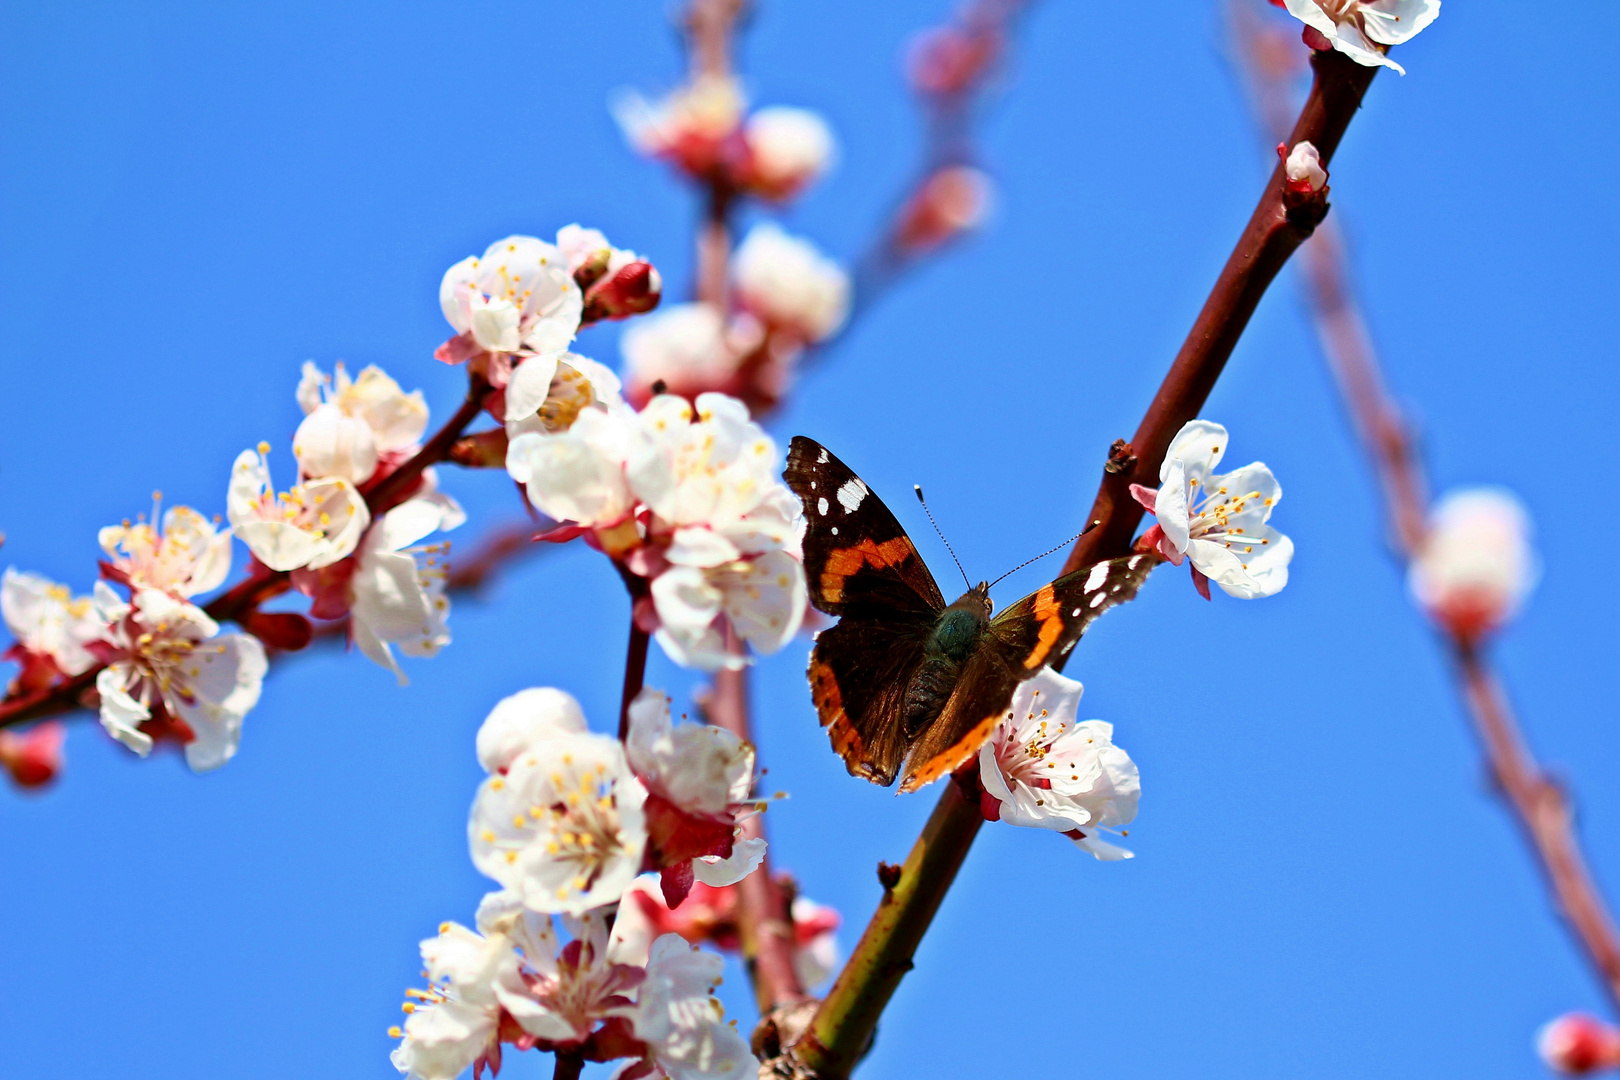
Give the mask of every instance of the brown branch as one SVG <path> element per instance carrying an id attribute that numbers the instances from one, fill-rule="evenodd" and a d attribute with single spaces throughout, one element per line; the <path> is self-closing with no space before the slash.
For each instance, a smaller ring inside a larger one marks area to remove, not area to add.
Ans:
<path id="1" fill-rule="evenodd" d="M 1282 267 L 1314 228 L 1315 221 L 1287 211 L 1283 165 L 1279 160 L 1240 241 L 1227 262 L 1183 346 L 1130 443 L 1137 465 L 1117 472 L 1105 471 L 1086 524 L 1100 523 L 1077 542 L 1064 565 L 1064 571 L 1128 552 L 1144 510 L 1128 494 L 1132 482 L 1157 488 L 1159 466 L 1175 432 L 1198 415 L 1262 296 Z M 1318 52 L 1311 57 L 1316 79 L 1288 139 L 1289 146 L 1309 140 L 1318 150 L 1325 165 L 1331 158 L 1378 68 L 1360 66 L 1338 52 Z"/>
<path id="2" fill-rule="evenodd" d="M 491 390 L 485 380 L 471 376 L 467 396 L 459 409 L 420 451 L 381 481 L 362 490 L 368 507 L 374 515 L 388 508 L 412 487 L 426 468 L 447 459 L 452 446 L 478 414 Z M 37 693 L 0 702 L 0 728 L 85 708 L 79 698 L 92 686 L 102 666 L 98 666 Z M 245 579 L 204 606 L 204 611 L 218 621 L 238 621 L 267 599 L 290 588 L 290 573 L 264 570 Z"/>
<path id="3" fill-rule="evenodd" d="M 1478 643 L 1448 632 L 1450 649 L 1457 665 L 1458 689 L 1502 796 L 1514 812 L 1569 929 L 1620 1012 L 1620 937 L 1601 893 L 1592 878 L 1573 830 L 1567 795 L 1537 762 L 1527 746 L 1508 699 Z M 1304 252 L 1307 296 L 1322 348 L 1353 424 L 1379 478 L 1398 554 L 1408 563 L 1422 549 L 1429 515 L 1429 493 L 1405 415 L 1388 392 L 1380 360 L 1354 295 L 1340 232 L 1332 226 L 1320 230 Z M 1287 69 L 1276 64 L 1276 45 L 1261 22 L 1246 9 L 1232 5 L 1234 35 L 1262 122 L 1272 127 L 1286 92 Z"/>
<path id="4" fill-rule="evenodd" d="M 1266 288 L 1318 219 L 1290 213 L 1284 199 L 1284 176 L 1278 164 L 1251 219 L 1137 430 L 1132 447 L 1137 464 L 1116 474 L 1104 470 L 1102 485 L 1088 520 L 1100 523 L 1076 544 L 1065 570 L 1128 551 L 1142 511 L 1127 493 L 1130 480 L 1157 486 L 1157 470 L 1173 433 L 1198 413 Z M 846 1076 L 874 1034 L 879 1014 L 912 962 L 912 956 L 980 827 L 979 806 L 953 782 L 948 786 L 910 856 L 896 886 L 888 892 L 837 981 L 820 1006 L 807 1035 L 794 1046 L 780 1072 L 836 1080 Z M 1315 54 L 1316 81 L 1296 123 L 1292 141 L 1311 140 L 1327 161 L 1337 146 L 1376 70 L 1359 66 L 1334 52 Z"/>
<path id="5" fill-rule="evenodd" d="M 737 884 L 738 924 L 741 951 L 754 986 L 757 1005 L 762 1016 L 769 1016 L 775 1008 L 801 1001 L 807 996 L 794 967 L 797 948 L 789 896 L 771 871 L 769 850 L 758 868 Z M 713 689 L 704 706 L 709 721 L 750 743 L 754 743 L 749 716 L 748 668 L 724 669 L 715 675 Z M 756 814 L 742 821 L 744 837 L 765 839 L 764 814 Z M 746 657 L 746 646 L 728 623 L 725 630 L 727 651 L 735 656 Z"/>

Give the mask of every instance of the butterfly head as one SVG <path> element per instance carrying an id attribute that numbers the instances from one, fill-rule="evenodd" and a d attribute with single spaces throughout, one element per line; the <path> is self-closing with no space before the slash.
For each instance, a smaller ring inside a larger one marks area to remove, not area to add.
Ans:
<path id="1" fill-rule="evenodd" d="M 976 610 L 982 613 L 983 617 L 988 618 L 993 612 L 993 603 L 989 596 L 990 582 L 982 581 L 977 585 L 971 588 L 952 604 L 952 608 L 967 608 Z"/>

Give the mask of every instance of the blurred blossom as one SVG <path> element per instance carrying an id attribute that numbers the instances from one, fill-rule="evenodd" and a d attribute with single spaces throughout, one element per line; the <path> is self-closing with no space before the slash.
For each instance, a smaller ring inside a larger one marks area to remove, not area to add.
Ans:
<path id="1" fill-rule="evenodd" d="M 834 156 L 835 144 L 831 129 L 819 114 L 806 109 L 781 106 L 761 108 L 749 116 L 744 128 L 747 159 L 745 186 L 754 193 L 773 200 L 786 199 L 796 194 L 827 170 Z"/>
<path id="2" fill-rule="evenodd" d="M 1531 525 L 1528 513 L 1513 493 L 1497 487 L 1459 489 L 1447 494 L 1433 508 L 1426 537 L 1410 569 L 1409 584 L 1418 601 L 1438 623 L 1461 638 L 1471 639 L 1494 630 L 1512 617 L 1535 584 L 1539 571 L 1531 540 Z"/>
<path id="3" fill-rule="evenodd" d="M 693 399 L 705 392 L 727 390 L 737 376 L 741 362 L 763 344 L 763 329 L 752 319 L 729 321 L 719 307 L 704 303 L 689 303 L 670 306 L 629 326 L 620 341 L 625 363 L 626 397 L 641 407 L 658 391 Z M 662 382 L 662 391 L 653 388 Z"/>
<path id="4" fill-rule="evenodd" d="M 962 233 L 981 224 L 989 209 L 992 187 L 989 177 L 980 170 L 966 165 L 952 165 L 940 168 L 927 178 L 900 212 L 894 235 L 894 243 L 902 253 L 915 254 L 930 250 Z"/>
<path id="5" fill-rule="evenodd" d="M 153 522 L 124 523 L 99 530 L 98 541 L 109 560 L 102 565 L 110 578 L 128 586 L 158 588 L 185 599 L 220 587 L 231 565 L 231 530 L 218 530 L 217 525 L 187 506 L 174 506 L 160 516 L 154 507 Z"/>
<path id="6" fill-rule="evenodd" d="M 906 68 L 913 86 L 922 93 L 939 96 L 957 95 L 973 86 L 1000 51 L 1002 39 L 1000 34 L 988 29 L 950 25 L 932 28 L 917 35 L 908 48 Z"/>
<path id="7" fill-rule="evenodd" d="M 1620 1067 L 1620 1030 L 1594 1017 L 1579 1013 L 1569 1013 L 1543 1026 L 1537 1036 L 1537 1049 L 1544 1063 L 1550 1068 L 1567 1075 L 1579 1075 Z"/>
<path id="8" fill-rule="evenodd" d="M 809 241 L 791 236 L 772 222 L 755 225 L 736 251 L 732 266 L 738 303 L 771 328 L 783 328 L 808 343 L 820 342 L 842 327 L 849 310 L 850 280 L 840 265 L 822 255 Z"/>
<path id="9" fill-rule="evenodd" d="M 72 676 L 85 672 L 96 663 L 96 657 L 87 646 L 101 637 L 104 627 L 94 611 L 90 596 L 74 597 L 67 587 L 35 573 L 8 568 L 0 582 L 0 612 L 15 642 L 3 656 L 23 667 L 12 692 L 40 690 L 58 675 Z"/>
<path id="10" fill-rule="evenodd" d="M 1386 48 L 1408 41 L 1434 21 L 1440 10 L 1440 0 L 1284 0 L 1282 7 L 1307 25 L 1307 41 L 1317 48 L 1331 47 L 1365 66 L 1385 66 L 1404 76 L 1404 68 L 1387 57 Z M 1311 41 L 1308 35 L 1313 29 L 1326 41 Z"/>
<path id="11" fill-rule="evenodd" d="M 317 569 L 336 563 L 354 551 L 370 522 L 370 511 L 352 483 L 340 477 L 317 478 L 278 494 L 274 491 L 267 460 L 268 444 L 261 444 L 257 450 L 243 451 L 234 462 L 227 497 L 227 513 L 235 533 L 263 565 L 274 571 L 290 571 L 302 568 Z"/>
<path id="12" fill-rule="evenodd" d="M 200 609 L 157 589 L 139 589 L 129 604 L 123 603 L 105 582 L 97 582 L 94 602 L 98 618 L 107 626 L 108 662 L 96 681 L 102 725 L 117 740 L 143 756 L 151 750 L 154 738 L 142 726 L 155 719 L 166 723 L 183 740 L 188 765 L 199 772 L 221 767 L 236 753 L 244 717 L 257 703 L 267 666 L 264 648 L 254 636 L 240 633 L 220 634 L 218 624 Z"/>
<path id="13" fill-rule="evenodd" d="M 644 155 L 669 161 L 693 176 L 710 176 L 721 166 L 727 143 L 739 130 L 747 103 L 738 81 L 730 77 L 704 75 L 654 103 L 631 91 L 620 94 L 612 104 L 613 114 L 632 146 Z"/>
<path id="14" fill-rule="evenodd" d="M 1321 162 L 1320 155 L 1315 146 L 1309 141 L 1300 141 L 1284 158 L 1285 175 L 1290 189 L 1305 194 L 1320 192 L 1326 184 L 1328 175 Z M 1279 143 L 1278 154 L 1283 155 L 1286 147 Z"/>
<path id="15" fill-rule="evenodd" d="M 369 480 L 381 462 L 390 471 L 414 454 L 430 415 L 420 390 L 405 394 L 397 382 L 375 365 L 364 368 L 357 379 L 351 379 L 341 362 L 329 378 L 312 362 L 305 362 L 296 395 L 306 416 L 294 436 L 294 451 L 304 478 L 339 476 L 357 485 Z"/>
<path id="16" fill-rule="evenodd" d="M 1161 487 L 1155 490 L 1132 483 L 1131 495 L 1159 520 L 1138 542 L 1155 548 L 1176 566 L 1189 560 L 1199 592 L 1209 598 L 1207 581 L 1212 580 L 1229 595 L 1243 599 L 1272 596 L 1286 586 L 1293 549 L 1291 540 L 1266 523 L 1281 496 L 1280 486 L 1268 467 L 1258 461 L 1224 474 L 1214 474 L 1229 441 L 1226 429 L 1219 424 L 1199 419 L 1186 423 L 1171 442 L 1160 469 Z"/>
<path id="17" fill-rule="evenodd" d="M 1125 751 L 1112 744 L 1112 725 L 1099 720 L 1077 721 L 1077 710 L 1083 685 L 1045 667 L 1034 678 L 1019 684 L 1005 718 L 979 753 L 979 776 L 984 793 L 981 803 L 987 817 L 1022 826 L 1065 832 L 1082 848 L 1103 861 L 1131 858 L 1133 853 L 1097 838 L 1098 831 L 1113 831 L 1135 819 L 1140 790 L 1138 770 Z"/>
<path id="18" fill-rule="evenodd" d="M 64 765 L 63 746 L 65 739 L 65 729 L 59 721 L 47 721 L 35 725 L 24 733 L 11 730 L 0 730 L 0 763 L 17 786 L 27 789 L 43 787 L 55 779 Z"/>

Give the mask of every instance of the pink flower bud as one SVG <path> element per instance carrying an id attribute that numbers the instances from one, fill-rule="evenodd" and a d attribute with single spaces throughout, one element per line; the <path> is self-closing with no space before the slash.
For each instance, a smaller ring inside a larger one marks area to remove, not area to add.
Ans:
<path id="1" fill-rule="evenodd" d="M 662 278 L 650 262 L 634 261 L 592 285 L 586 293 L 582 325 L 604 320 L 616 320 L 647 312 L 657 307 L 661 299 Z"/>
<path id="2" fill-rule="evenodd" d="M 980 224 L 987 213 L 991 196 L 991 182 L 983 172 L 970 166 L 954 165 L 940 168 L 927 179 L 901 212 L 895 235 L 895 245 L 908 254 L 929 250 Z"/>
<path id="3" fill-rule="evenodd" d="M 914 39 L 908 51 L 907 68 L 913 86 L 922 93 L 947 97 L 964 91 L 980 78 L 999 50 L 1001 43 L 999 36 L 981 32 L 977 33 L 958 26 L 942 26 L 924 31 Z"/>
<path id="4" fill-rule="evenodd" d="M 1286 154 L 1284 144 L 1278 144 L 1278 153 L 1283 159 L 1288 190 L 1302 194 L 1312 194 L 1325 190 L 1328 174 L 1322 165 L 1319 152 L 1310 141 L 1302 141 Z"/>
<path id="5" fill-rule="evenodd" d="M 53 781 L 63 765 L 62 748 L 66 733 L 58 721 L 42 722 L 23 734 L 0 729 L 0 766 L 4 767 L 16 785 L 23 788 L 39 788 Z"/>
<path id="6" fill-rule="evenodd" d="M 1538 1050 L 1543 1060 L 1550 1068 L 1566 1074 L 1579 1075 L 1620 1066 L 1620 1031 L 1593 1017 L 1579 1013 L 1569 1013 L 1550 1022 L 1541 1029 L 1537 1039 Z"/>
<path id="7" fill-rule="evenodd" d="M 1443 498 L 1432 511 L 1428 534 L 1411 567 L 1410 586 L 1419 603 L 1446 629 L 1464 639 L 1473 639 L 1496 628 L 1512 616 L 1534 584 L 1537 574 L 1536 558 L 1530 542 L 1530 522 L 1527 512 L 1515 496 L 1503 489 L 1479 488 L 1454 491 Z"/>

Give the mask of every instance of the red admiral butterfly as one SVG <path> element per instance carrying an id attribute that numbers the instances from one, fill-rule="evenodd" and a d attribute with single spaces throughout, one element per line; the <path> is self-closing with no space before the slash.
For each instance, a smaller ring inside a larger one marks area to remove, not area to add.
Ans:
<path id="1" fill-rule="evenodd" d="M 961 767 L 974 757 L 1002 719 L 1019 682 L 1032 678 L 1050 660 L 1066 656 L 1093 620 L 1108 608 L 1133 598 L 1159 559 L 1151 554 L 1135 554 L 1090 565 L 1056 579 L 992 618 L 988 583 L 982 582 L 948 606 L 914 545 L 887 507 L 846 465 L 813 440 L 800 436 L 793 438 L 783 479 L 802 501 L 809 524 L 804 541 L 804 562 L 813 606 L 841 621 L 818 634 L 807 673 L 820 720 L 850 772 L 884 786 L 901 776 L 900 790 L 907 793 Z"/>

